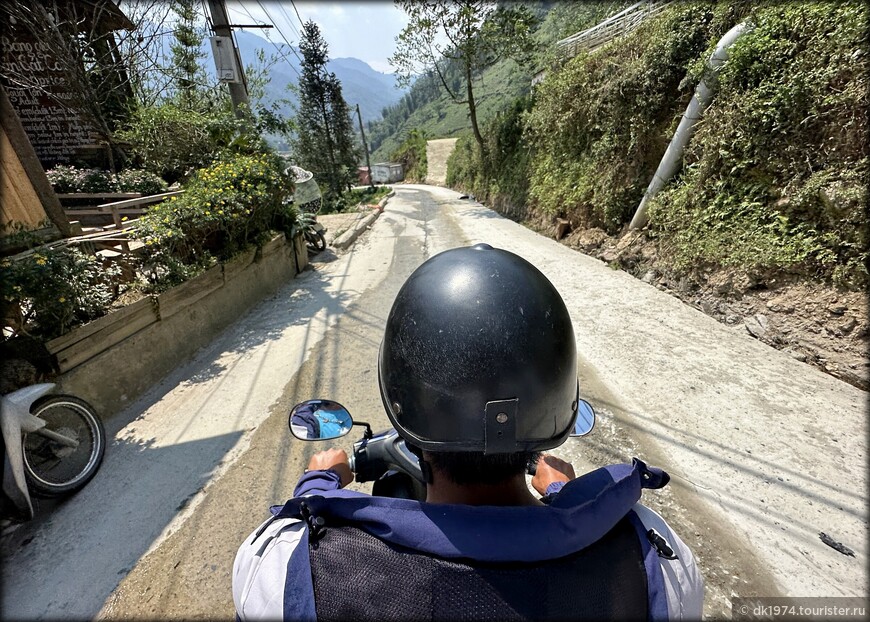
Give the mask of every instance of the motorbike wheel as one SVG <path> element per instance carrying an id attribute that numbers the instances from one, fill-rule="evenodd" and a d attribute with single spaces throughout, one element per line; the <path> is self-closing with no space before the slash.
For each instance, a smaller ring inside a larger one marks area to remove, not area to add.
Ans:
<path id="1" fill-rule="evenodd" d="M 305 233 L 305 238 L 308 249 L 315 253 L 318 253 L 326 249 L 326 241 L 323 232 L 307 231 Z"/>
<path id="2" fill-rule="evenodd" d="M 24 435 L 22 440 L 25 476 L 31 492 L 37 496 L 54 497 L 70 494 L 79 490 L 96 474 L 105 453 L 106 441 L 103 423 L 89 403 L 70 395 L 50 395 L 34 404 L 31 414 L 46 421 L 46 428 L 78 441 L 78 447 L 72 448 L 59 443 L 35 432 Z"/>

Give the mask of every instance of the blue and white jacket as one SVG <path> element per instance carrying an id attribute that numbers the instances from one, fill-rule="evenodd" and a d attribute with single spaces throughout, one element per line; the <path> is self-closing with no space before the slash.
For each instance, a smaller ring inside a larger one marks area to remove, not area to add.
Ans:
<path id="1" fill-rule="evenodd" d="M 444 558 L 464 558 L 493 562 L 516 561 L 532 562 L 558 558 L 584 549 L 605 534 L 627 514 L 639 532 L 647 575 L 650 619 L 658 620 L 695 620 L 701 618 L 703 603 L 703 580 L 691 551 L 657 513 L 637 503 L 643 488 L 660 488 L 668 482 L 668 475 L 635 459 L 632 465 L 622 464 L 597 469 L 562 486 L 554 483 L 548 490 L 552 500 L 546 507 L 506 507 L 427 504 L 411 500 L 377 497 L 340 489 L 340 477 L 333 471 L 310 471 L 300 479 L 293 498 L 284 505 L 270 508 L 273 516 L 248 537 L 238 550 L 233 569 L 233 595 L 238 619 L 316 620 L 314 595 L 309 562 L 308 523 L 298 518 L 302 502 L 315 515 L 331 516 L 350 522 L 385 541 Z M 673 555 L 661 554 L 662 544 L 673 551 Z"/>

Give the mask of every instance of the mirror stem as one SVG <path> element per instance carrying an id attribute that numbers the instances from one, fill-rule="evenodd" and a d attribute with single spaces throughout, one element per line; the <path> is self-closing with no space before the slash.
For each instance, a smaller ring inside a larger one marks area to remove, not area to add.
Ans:
<path id="1" fill-rule="evenodd" d="M 370 439 L 373 437 L 373 433 L 369 423 L 360 421 L 353 421 L 352 425 L 357 426 L 365 426 L 365 430 L 363 436 L 366 439 Z"/>

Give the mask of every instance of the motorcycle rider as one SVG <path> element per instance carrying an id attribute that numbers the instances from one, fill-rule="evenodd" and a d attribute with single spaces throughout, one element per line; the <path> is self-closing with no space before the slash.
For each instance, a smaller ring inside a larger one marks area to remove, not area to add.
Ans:
<path id="1" fill-rule="evenodd" d="M 379 355 L 379 386 L 388 419 L 419 459 L 427 486 L 426 502 L 371 496 L 342 489 L 353 479 L 344 450 L 332 449 L 314 455 L 289 502 L 272 508 L 273 516 L 241 545 L 234 565 L 232 590 L 239 619 L 591 619 L 700 619 L 704 582 L 690 551 L 657 513 L 637 503 L 642 489 L 663 488 L 669 475 L 634 458 L 632 465 L 611 465 L 576 478 L 571 464 L 541 452 L 561 445 L 574 428 L 579 400 L 574 332 L 568 312 L 555 287 L 532 264 L 509 252 L 481 244 L 440 253 L 422 264 L 406 281 L 392 305 Z M 534 497 L 525 483 L 528 464 L 538 465 L 532 484 L 544 499 Z"/>

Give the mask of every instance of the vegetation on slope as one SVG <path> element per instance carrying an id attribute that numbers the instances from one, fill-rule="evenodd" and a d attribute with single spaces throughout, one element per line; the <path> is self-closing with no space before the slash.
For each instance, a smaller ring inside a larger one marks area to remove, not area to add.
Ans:
<path id="1" fill-rule="evenodd" d="M 832 277 L 834 283 L 859 287 L 867 283 L 868 235 L 867 204 L 870 161 L 866 112 L 870 103 L 867 23 L 870 11 L 865 3 L 796 3 L 762 8 L 753 13 L 754 31 L 737 41 L 720 76 L 716 102 L 707 113 L 685 156 L 686 167 L 680 179 L 655 199 L 651 212 L 652 224 L 679 268 L 706 263 L 739 266 L 760 272 L 779 268 Z"/>
<path id="2" fill-rule="evenodd" d="M 522 218 L 527 201 L 537 211 L 570 219 L 577 228 L 599 227 L 613 234 L 623 230 L 637 207 L 719 38 L 736 23 L 748 18 L 755 27 L 736 43 L 720 77 L 718 90 L 684 156 L 685 169 L 652 204 L 650 234 L 658 237 L 660 253 L 678 270 L 686 272 L 703 267 L 732 266 L 754 273 L 797 272 L 857 288 L 866 283 L 868 229 L 863 207 L 867 200 L 868 160 L 866 111 L 868 103 L 867 7 L 861 3 L 736 3 L 678 3 L 632 33 L 592 54 L 582 54 L 548 75 L 532 98 L 517 100 L 487 126 L 486 140 L 499 144 L 498 153 L 485 162 L 472 144 L 461 140 L 448 166 L 448 181 Z"/>
<path id="3" fill-rule="evenodd" d="M 412 128 L 405 141 L 390 155 L 390 161 L 402 163 L 406 181 L 424 182 L 428 173 L 427 151 L 427 135 L 423 132 Z"/>

